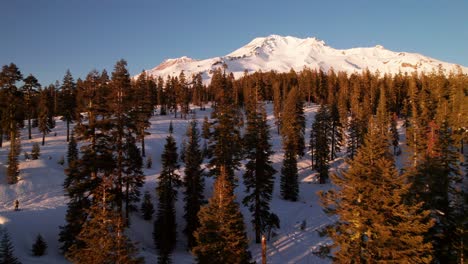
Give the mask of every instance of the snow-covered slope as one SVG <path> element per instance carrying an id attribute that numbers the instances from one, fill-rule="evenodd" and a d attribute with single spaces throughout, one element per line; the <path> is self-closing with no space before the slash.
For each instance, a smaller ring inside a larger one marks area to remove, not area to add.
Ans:
<path id="1" fill-rule="evenodd" d="M 58 240 L 59 226 L 64 225 L 67 199 L 64 195 L 62 184 L 65 178 L 64 167 L 57 162 L 67 153 L 66 124 L 57 118 L 57 125 L 46 138 L 46 145 L 41 147 L 41 157 L 37 160 L 25 160 L 24 155 L 20 155 L 20 178 L 18 184 L 10 185 L 5 183 L 6 163 L 10 143 L 5 141 L 0 151 L 0 229 L 6 228 L 10 234 L 15 248 L 15 255 L 24 263 L 33 263 L 56 264 L 68 263 L 60 253 Z M 271 157 L 276 172 L 274 190 L 271 203 L 271 210 L 279 216 L 281 228 L 276 231 L 277 235 L 268 242 L 268 263 L 274 264 L 293 263 L 329 263 L 329 260 L 319 258 L 312 253 L 329 240 L 319 236 L 316 231 L 335 220 L 323 212 L 317 192 L 331 188 L 331 184 L 317 185 L 317 173 L 311 170 L 310 155 L 307 154 L 298 161 L 300 188 L 299 198 L 297 202 L 284 201 L 280 196 L 280 173 L 284 154 L 281 143 L 281 136 L 277 134 L 274 124 L 273 105 L 267 104 L 268 121 L 270 126 L 271 142 L 274 153 Z M 189 120 L 173 119 L 172 115 L 166 116 L 154 116 L 151 120 L 150 134 L 145 138 L 147 155 L 152 155 L 153 165 L 151 169 L 144 169 L 145 181 L 142 192 L 149 191 L 156 207 L 155 189 L 158 183 L 157 179 L 161 170 L 161 156 L 168 133 L 169 125 L 172 120 L 174 131 L 173 135 L 180 146 L 183 139 Z M 146 263 L 156 263 L 157 255 L 152 237 L 153 227 L 152 222 L 143 220 L 139 213 L 132 213 L 131 218 L 131 226 L 128 234 L 134 242 L 138 243 L 141 255 L 145 257 Z M 179 189 L 176 210 L 178 229 L 177 246 L 172 257 L 174 264 L 194 263 L 194 257 L 187 251 L 186 238 L 182 231 L 185 226 L 183 211 L 182 189 Z M 252 254 L 257 263 L 261 263 L 261 249 L 259 244 L 255 244 L 250 211 L 240 203 L 245 196 L 245 187 L 241 179 L 245 170 L 243 166 L 236 173 L 240 183 L 235 192 L 243 214 Z M 35 238 L 40 232 L 48 245 L 47 255 L 41 257 L 32 257 L 31 248 Z M 27 139 L 27 128 L 22 131 L 22 151 L 30 153 L 33 142 L 41 142 L 41 134 L 33 127 L 33 139 Z M 306 134 L 309 135 L 311 125 L 318 110 L 317 104 L 305 107 L 306 125 Z M 210 116 L 212 109 L 208 107 L 206 112 L 193 108 L 201 128 L 204 116 Z M 345 166 L 343 157 L 339 157 L 330 164 L 331 172 L 341 169 Z M 205 177 L 205 198 L 211 197 L 213 178 Z M 400 125 L 400 145 L 405 146 L 405 137 Z M 13 211 L 15 198 L 20 201 L 20 211 Z M 403 154 L 397 160 L 397 164 L 401 167 Z M 182 162 L 179 173 L 183 176 L 184 166 Z M 307 223 L 304 229 L 300 227 L 303 222 Z"/>
<path id="2" fill-rule="evenodd" d="M 204 81 L 209 81 L 212 70 L 226 64 L 228 71 L 233 73 L 236 78 L 242 76 L 245 71 L 251 72 L 260 71 L 271 71 L 286 72 L 292 69 L 299 71 L 305 67 L 327 71 L 332 68 L 336 71 L 344 71 L 349 73 L 358 72 L 368 69 L 372 72 L 378 71 L 382 73 L 388 73 L 395 74 L 399 72 L 429 72 L 441 66 L 445 72 L 457 71 L 459 66 L 463 72 L 468 73 L 468 68 L 438 60 L 415 53 L 399 52 L 390 51 L 379 45 L 366 48 L 355 48 L 340 50 L 326 45 L 324 41 L 313 38 L 304 39 L 288 36 L 271 35 L 267 37 L 256 38 L 246 45 L 225 56 L 199 60 L 183 57 L 175 59 L 168 59 L 156 67 L 146 72 L 151 75 L 165 77 L 169 75 L 176 76 L 183 70 L 185 75 L 189 77 L 193 74 L 202 73 Z"/>
<path id="3" fill-rule="evenodd" d="M 64 225 L 67 199 L 64 195 L 62 184 L 65 178 L 63 165 L 57 163 L 67 152 L 65 123 L 57 118 L 57 126 L 46 138 L 46 145 L 41 147 L 41 157 L 37 160 L 25 160 L 24 155 L 20 155 L 20 181 L 13 186 L 5 183 L 6 162 L 10 143 L 5 141 L 0 151 L 0 229 L 6 228 L 10 234 L 15 248 L 15 255 L 24 263 L 32 263 L 57 264 L 68 263 L 60 253 L 58 240 L 59 226 Z M 317 191 L 331 188 L 330 184 L 320 185 L 316 184 L 316 173 L 310 169 L 310 156 L 307 155 L 297 163 L 300 175 L 300 198 L 296 203 L 280 199 L 279 173 L 275 174 L 276 179 L 271 208 L 280 218 L 281 228 L 276 231 L 277 235 L 268 242 L 268 263 L 328 263 L 328 260 L 321 259 L 311 253 L 321 244 L 328 242 L 326 238 L 319 237 L 317 230 L 334 220 L 324 214 L 320 205 Z M 179 145 L 182 141 L 189 120 L 173 119 L 172 115 L 156 116 L 151 119 L 150 135 L 145 139 L 147 154 L 152 156 L 153 168 L 144 170 L 146 177 L 142 192 L 149 191 L 152 195 L 156 207 L 155 190 L 158 176 L 161 171 L 161 157 L 170 122 L 173 122 L 174 136 Z M 156 263 L 157 255 L 152 237 L 153 227 L 152 222 L 144 221 L 138 212 L 131 215 L 131 227 L 128 233 L 132 240 L 138 243 L 141 255 L 145 257 L 146 263 Z M 180 189 L 176 206 L 178 229 L 178 242 L 172 258 L 175 263 L 194 263 L 194 258 L 186 249 L 186 239 L 182 231 L 184 227 L 182 189 Z M 274 153 L 271 157 L 276 170 L 280 171 L 283 158 L 283 151 L 281 145 L 281 137 L 277 134 L 274 126 L 273 105 L 268 103 L 267 108 Z M 261 246 L 255 243 L 250 214 L 246 207 L 240 206 L 244 217 L 253 258 L 259 263 L 261 259 Z M 40 257 L 32 257 L 31 248 L 34 240 L 39 233 L 43 236 L 48 245 L 47 255 Z M 34 127 L 32 140 L 27 139 L 27 129 L 22 130 L 22 152 L 31 152 L 32 143 L 41 141 L 41 134 Z M 243 166 L 236 174 L 239 179 L 239 185 L 235 191 L 239 205 L 245 196 L 245 187 L 242 183 Z M 307 128 L 313 120 L 319 106 L 306 106 Z M 210 116 L 211 110 L 209 106 L 205 112 L 194 108 L 200 127 L 205 115 Z M 206 178 L 205 198 L 209 198 L 212 194 L 213 178 Z M 339 158 L 332 164 L 333 170 L 343 166 L 343 159 Z M 15 198 L 20 201 L 20 211 L 13 211 Z M 307 223 L 302 231 L 300 226 L 303 221 Z M 183 175 L 184 163 L 178 171 Z"/>

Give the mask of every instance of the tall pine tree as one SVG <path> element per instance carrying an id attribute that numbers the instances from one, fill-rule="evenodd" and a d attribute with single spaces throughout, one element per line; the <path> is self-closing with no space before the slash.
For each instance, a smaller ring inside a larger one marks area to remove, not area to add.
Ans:
<path id="1" fill-rule="evenodd" d="M 150 134 L 145 130 L 151 126 L 149 120 L 152 115 L 153 111 L 153 105 L 151 93 L 152 93 L 153 80 L 147 76 L 145 71 L 143 71 L 138 78 L 135 85 L 133 85 L 134 99 L 135 99 L 134 106 L 131 112 L 131 116 L 135 121 L 135 126 L 138 140 L 141 141 L 141 154 L 144 158 L 146 156 L 145 143 L 145 136 Z"/>
<path id="2" fill-rule="evenodd" d="M 200 226 L 194 234 L 197 244 L 192 251 L 195 255 L 198 263 L 204 264 L 213 263 L 250 263 L 251 255 L 248 249 L 248 242 L 245 230 L 243 218 L 233 192 L 234 187 L 229 177 L 225 167 L 221 165 L 220 172 L 214 184 L 214 190 L 213 195 L 209 200 L 208 204 L 202 207 L 198 215 L 200 222 Z"/>
<path id="3" fill-rule="evenodd" d="M 14 254 L 14 248 L 7 230 L 3 229 L 4 230 L 0 230 L 1 239 L 0 242 L 0 264 L 21 264 L 21 263 Z"/>
<path id="4" fill-rule="evenodd" d="M 282 112 L 281 131 L 283 148 L 285 153 L 281 173 L 280 183 L 282 197 L 287 200 L 297 201 L 299 192 L 298 174 L 297 165 L 297 157 L 303 155 L 305 150 L 304 134 L 305 132 L 305 118 L 303 112 L 303 103 L 297 87 L 293 87 L 289 92 Z"/>
<path id="5" fill-rule="evenodd" d="M 38 93 L 37 89 L 39 89 L 40 85 L 37 79 L 31 74 L 29 76 L 24 79 L 24 84 L 22 88 L 23 95 L 24 101 L 24 106 L 25 116 L 28 121 L 28 138 L 30 139 L 32 138 L 31 131 L 31 120 L 33 116 L 34 108 L 35 110 L 36 106 L 34 98 L 37 94 Z"/>
<path id="6" fill-rule="evenodd" d="M 3 133 L 7 133 L 10 140 L 10 148 L 8 156 L 7 183 L 12 184 L 17 183 L 19 171 L 18 166 L 18 156 L 20 152 L 20 138 L 19 140 L 20 132 L 17 124 L 24 122 L 21 116 L 21 93 L 16 84 L 23 79 L 23 77 L 20 71 L 15 64 L 11 63 L 11 64 L 3 66 L 0 75 L 0 90 L 2 99 L 0 103 L 0 107 L 2 111 L 1 124 L 0 123 L 1 130 L 0 137 L 3 138 Z"/>
<path id="7" fill-rule="evenodd" d="M 331 179 L 339 188 L 320 194 L 327 213 L 338 216 L 338 221 L 327 227 L 325 231 L 333 240 L 332 249 L 333 259 L 339 263 L 352 260 L 358 263 L 390 262 L 401 263 L 430 263 L 432 259 L 432 250 L 431 244 L 424 241 L 424 235 L 433 224 L 429 219 L 429 211 L 422 210 L 420 203 L 412 204 L 405 203 L 405 198 L 410 188 L 410 184 L 405 176 L 398 173 L 389 150 L 389 145 L 386 138 L 381 138 L 380 129 L 371 123 L 364 145 L 359 149 L 355 158 L 349 163 L 350 168 L 340 174 L 333 174 Z"/>
<path id="8" fill-rule="evenodd" d="M 270 205 L 274 184 L 274 175 L 276 172 L 269 157 L 274 153 L 271 149 L 269 129 L 267 122 L 267 118 L 263 103 L 256 88 L 254 98 L 258 98 L 256 100 L 252 99 L 247 114 L 247 125 L 246 132 L 244 136 L 244 149 L 247 162 L 244 177 L 244 182 L 247 194 L 243 200 L 243 204 L 247 206 L 252 214 L 252 222 L 254 227 L 256 243 L 260 243 L 261 239 L 261 235 L 265 233 L 271 216 Z"/>
<path id="9" fill-rule="evenodd" d="M 177 146 L 174 138 L 172 135 L 173 131 L 171 122 L 169 130 L 170 134 L 166 139 L 166 143 L 161 157 L 162 161 L 162 171 L 159 177 L 158 185 L 156 190 L 159 202 L 156 219 L 154 223 L 154 230 L 153 235 L 157 250 L 158 250 L 158 263 L 172 263 L 170 256 L 176 245 L 176 230 L 177 226 L 176 221 L 175 203 L 177 199 L 177 188 L 180 184 L 180 179 L 177 171 L 179 167 L 178 162 Z"/>
<path id="10" fill-rule="evenodd" d="M 204 189 L 203 170 L 201 167 L 203 160 L 203 156 L 199 146 L 200 134 L 197 124 L 197 122 L 194 118 L 188 125 L 186 135 L 188 139 L 186 147 L 183 151 L 185 152 L 184 158 L 185 168 L 185 177 L 183 183 L 185 190 L 184 189 L 185 212 L 184 217 L 186 221 L 186 226 L 184 231 L 188 239 L 188 246 L 191 250 L 196 244 L 196 242 L 193 233 L 199 226 L 199 220 L 197 215 L 203 202 L 204 197 L 203 194 Z"/>
<path id="11" fill-rule="evenodd" d="M 211 175 L 219 175 L 219 168 L 224 165 L 228 176 L 233 183 L 236 182 L 234 175 L 234 171 L 239 167 L 242 154 L 242 146 L 241 137 L 239 129 L 242 117 L 240 111 L 234 102 L 232 86 L 232 80 L 219 70 L 214 73 L 211 84 L 212 88 L 216 90 L 216 104 L 212 113 L 213 122 L 212 127 L 213 131 L 210 141 L 209 151 L 211 158 L 209 164 Z"/>
<path id="12" fill-rule="evenodd" d="M 101 183 L 103 179 L 108 178 L 115 166 L 115 161 L 113 155 L 113 146 L 111 138 L 109 134 L 109 120 L 107 95 L 109 79 L 105 71 L 100 74 L 95 70 L 89 73 L 80 90 L 80 112 L 85 112 L 86 114 L 78 120 L 74 130 L 77 139 L 87 143 L 82 144 L 80 151 L 81 155 L 79 157 L 74 138 L 72 136 L 67 155 L 68 167 L 65 172 L 67 176 L 64 182 L 65 195 L 70 198 L 66 215 L 66 224 L 60 227 L 59 242 L 61 242 L 61 249 L 65 256 L 69 258 L 69 249 L 73 244 L 76 250 L 81 248 L 85 245 L 77 236 L 82 230 L 84 224 L 88 219 L 88 213 L 94 196 L 98 196 L 97 188 Z"/>
<path id="13" fill-rule="evenodd" d="M 50 110 L 48 106 L 48 95 L 47 90 L 42 90 L 44 91 L 40 91 L 40 97 L 38 106 L 39 110 L 38 117 L 38 129 L 42 134 L 42 145 L 44 146 L 45 142 L 45 138 L 46 134 L 50 133 L 52 127 L 49 121 L 49 112 Z"/>
<path id="14" fill-rule="evenodd" d="M 62 81 L 60 102 L 61 104 L 61 111 L 63 118 L 66 123 L 67 133 L 67 142 L 69 141 L 70 129 L 70 124 L 74 122 L 77 116 L 76 113 L 76 84 L 71 73 L 68 69 Z"/>
<path id="15" fill-rule="evenodd" d="M 305 119 L 303 105 L 303 101 L 301 97 L 300 93 L 297 87 L 293 87 L 289 92 L 285 102 L 281 116 L 281 133 L 283 140 L 283 147 L 287 144 L 292 144 L 294 147 L 294 151 L 297 156 L 303 156 L 305 151 Z"/>
<path id="16" fill-rule="evenodd" d="M 125 141 L 124 148 L 124 155 L 122 164 L 123 168 L 123 175 L 122 180 L 124 188 L 123 189 L 124 195 L 123 199 L 125 204 L 125 222 L 127 226 L 129 225 L 130 211 L 134 211 L 138 209 L 135 204 L 140 201 L 140 188 L 144 185 L 143 163 L 143 159 L 140 151 L 136 145 L 135 138 L 127 136 Z"/>
<path id="17" fill-rule="evenodd" d="M 124 220 L 119 212 L 114 209 L 109 204 L 107 200 L 109 195 L 108 191 L 113 183 L 113 179 L 111 177 L 103 180 L 95 192 L 97 195 L 93 200 L 93 204 L 87 212 L 89 218 L 84 224 L 77 238 L 84 244 L 82 246 L 72 245 L 69 250 L 68 256 L 71 261 L 75 263 L 127 263 L 131 264 L 144 263 L 143 259 L 137 256 L 138 252 L 136 247 L 131 242 L 124 233 Z"/>
<path id="18" fill-rule="evenodd" d="M 332 125 L 331 114 L 329 109 L 327 105 L 322 105 L 319 110 L 312 125 L 311 132 L 310 143 L 310 147 L 314 160 L 314 167 L 319 174 L 319 183 L 324 184 L 328 179 L 328 172 L 329 166 L 328 164 L 331 156 L 330 151 L 332 142 L 332 138 L 331 134 L 333 134 Z"/>
<path id="19" fill-rule="evenodd" d="M 423 158 L 419 160 L 418 164 L 415 168 L 410 168 L 408 173 L 412 184 L 411 192 L 409 196 L 411 201 L 415 203 L 424 203 L 424 209 L 429 210 L 433 218 L 436 219 L 435 224 L 426 235 L 427 239 L 432 242 L 435 254 L 435 260 L 441 263 L 459 263 L 463 256 L 463 252 L 459 251 L 463 246 L 463 234 L 458 231 L 463 229 L 463 224 L 458 216 L 463 215 L 463 189 L 461 189 L 461 174 L 459 166 L 458 153 L 454 147 L 448 120 L 444 119 L 440 127 L 433 122 L 430 123 L 431 129 L 428 134 L 428 148 Z"/>
<path id="20" fill-rule="evenodd" d="M 280 190 L 282 198 L 286 200 L 294 201 L 298 201 L 299 191 L 298 175 L 297 162 L 297 156 L 295 152 L 295 149 L 293 144 L 289 142 L 284 148 L 284 155 L 283 164 L 281 169 L 280 186 Z"/>
<path id="21" fill-rule="evenodd" d="M 60 226 L 59 241 L 61 243 L 60 250 L 68 257 L 69 250 L 72 245 L 75 245 L 75 249 L 82 248 L 83 244 L 78 238 L 78 234 L 80 233 L 87 218 L 87 212 L 85 211 L 90 205 L 90 201 L 85 194 L 88 190 L 89 178 L 88 176 L 80 173 L 79 162 L 79 158 L 76 140 L 72 132 L 71 138 L 68 145 L 67 160 L 68 167 L 65 171 L 66 177 L 63 185 L 66 195 L 69 198 L 67 211 L 65 217 L 66 224 L 64 226 Z"/>

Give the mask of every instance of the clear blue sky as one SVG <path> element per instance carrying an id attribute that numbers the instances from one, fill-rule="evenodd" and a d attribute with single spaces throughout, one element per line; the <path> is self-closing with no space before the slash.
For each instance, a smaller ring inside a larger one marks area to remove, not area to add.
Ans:
<path id="1" fill-rule="evenodd" d="M 163 59 L 184 56 L 200 59 L 225 55 L 249 42 L 252 38 L 274 34 L 306 37 L 315 36 L 335 48 L 347 48 L 380 44 L 389 49 L 396 51 L 416 52 L 442 60 L 468 66 L 468 0 L 403 0 L 383 1 L 370 0 L 344 1 L 328 0 L 317 1 L 309 0 L 270 1 L 250 0 L 149 0 L 145 1 L 115 0 L 1 0 L 0 5 L 0 66 L 14 61 L 25 76 L 32 72 L 44 86 L 61 79 L 69 68 L 75 78 L 84 77 L 92 69 L 107 69 L 110 73 L 116 61 L 122 58 L 127 60 L 131 75 L 158 65 Z"/>

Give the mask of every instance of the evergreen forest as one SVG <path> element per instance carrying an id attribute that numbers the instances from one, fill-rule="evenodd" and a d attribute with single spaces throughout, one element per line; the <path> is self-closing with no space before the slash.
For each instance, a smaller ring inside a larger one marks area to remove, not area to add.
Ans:
<path id="1" fill-rule="evenodd" d="M 143 249 L 127 232 L 131 226 L 146 220 L 151 228 L 140 231 L 150 234 L 158 263 L 174 263 L 174 250 L 181 244 L 197 263 L 255 263 L 251 248 L 265 238 L 269 246 L 286 218 L 271 203 L 276 191 L 286 204 L 301 203 L 306 194 L 301 193 L 302 175 L 307 174 L 317 188 L 321 209 L 332 221 L 314 231 L 328 239 L 309 253 L 334 263 L 467 263 L 467 229 L 468 85 L 468 75 L 460 71 L 447 73 L 441 68 L 428 72 L 384 74 L 367 70 L 354 74 L 305 68 L 301 71 L 246 73 L 236 80 L 226 67 L 217 68 L 207 82 L 202 75 L 150 76 L 144 71 L 131 77 L 126 60 L 118 60 L 111 72 L 91 70 L 85 78 L 75 78 L 68 69 L 61 80 L 49 85 L 40 84 L 33 74 L 25 76 L 15 64 L 4 65 L 0 72 L 0 148 L 8 152 L 3 161 L 6 176 L 0 182 L 6 185 L 20 184 L 22 172 L 20 162 L 48 157 L 41 150 L 53 141 L 57 119 L 65 125 L 66 155 L 62 158 L 63 192 L 67 201 L 63 224 L 59 227 L 57 241 L 46 241 L 39 233 L 32 234 L 37 240 L 32 252 L 39 257 L 51 250 L 51 245 L 57 245 L 61 254 L 72 263 L 145 263 Z M 160 124 L 154 120 L 164 116 L 169 120 L 187 120 L 183 135 L 176 137 L 172 121 L 160 149 L 149 148 L 146 142 L 151 137 L 150 128 Z M 14 232 L 3 227 L 0 231 L 0 263 L 18 263 L 10 236 Z M 153 166 L 153 161 L 161 162 L 156 188 L 145 190 L 146 171 Z M 40 135 L 30 154 L 23 151 L 22 139 L 31 139 Z M 274 167 L 274 144 L 279 144 L 282 163 Z M 305 114 L 312 106 L 317 111 L 312 115 Z M 282 142 L 273 142 L 273 135 L 278 135 Z M 200 113 L 204 115 L 203 123 L 196 120 Z M 308 167 L 298 166 L 298 162 L 307 162 Z M 308 223 L 304 221 L 299 229 L 306 229 Z"/>

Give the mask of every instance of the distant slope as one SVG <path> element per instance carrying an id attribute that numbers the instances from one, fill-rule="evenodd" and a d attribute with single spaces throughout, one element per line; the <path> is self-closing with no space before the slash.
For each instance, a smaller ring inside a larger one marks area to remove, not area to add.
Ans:
<path id="1" fill-rule="evenodd" d="M 390 51 L 379 45 L 366 48 L 355 48 L 340 50 L 326 45 L 324 41 L 313 38 L 304 39 L 288 36 L 269 35 L 271 36 L 256 38 L 246 45 L 224 56 L 200 60 L 184 57 L 166 60 L 154 68 L 146 72 L 150 75 L 165 77 L 170 76 L 178 76 L 182 70 L 190 78 L 193 74 L 202 73 L 205 82 L 210 80 L 212 70 L 226 64 L 228 71 L 233 73 L 236 78 L 242 76 L 244 72 L 269 71 L 287 72 L 291 69 L 299 71 L 305 67 L 327 71 L 332 68 L 336 71 L 344 71 L 349 73 L 358 72 L 368 69 L 372 72 L 378 71 L 382 73 L 395 74 L 399 72 L 430 72 L 438 69 L 439 65 L 446 72 L 462 70 L 464 73 L 468 73 L 468 68 L 458 65 L 441 61 L 415 53 L 399 52 Z"/>

